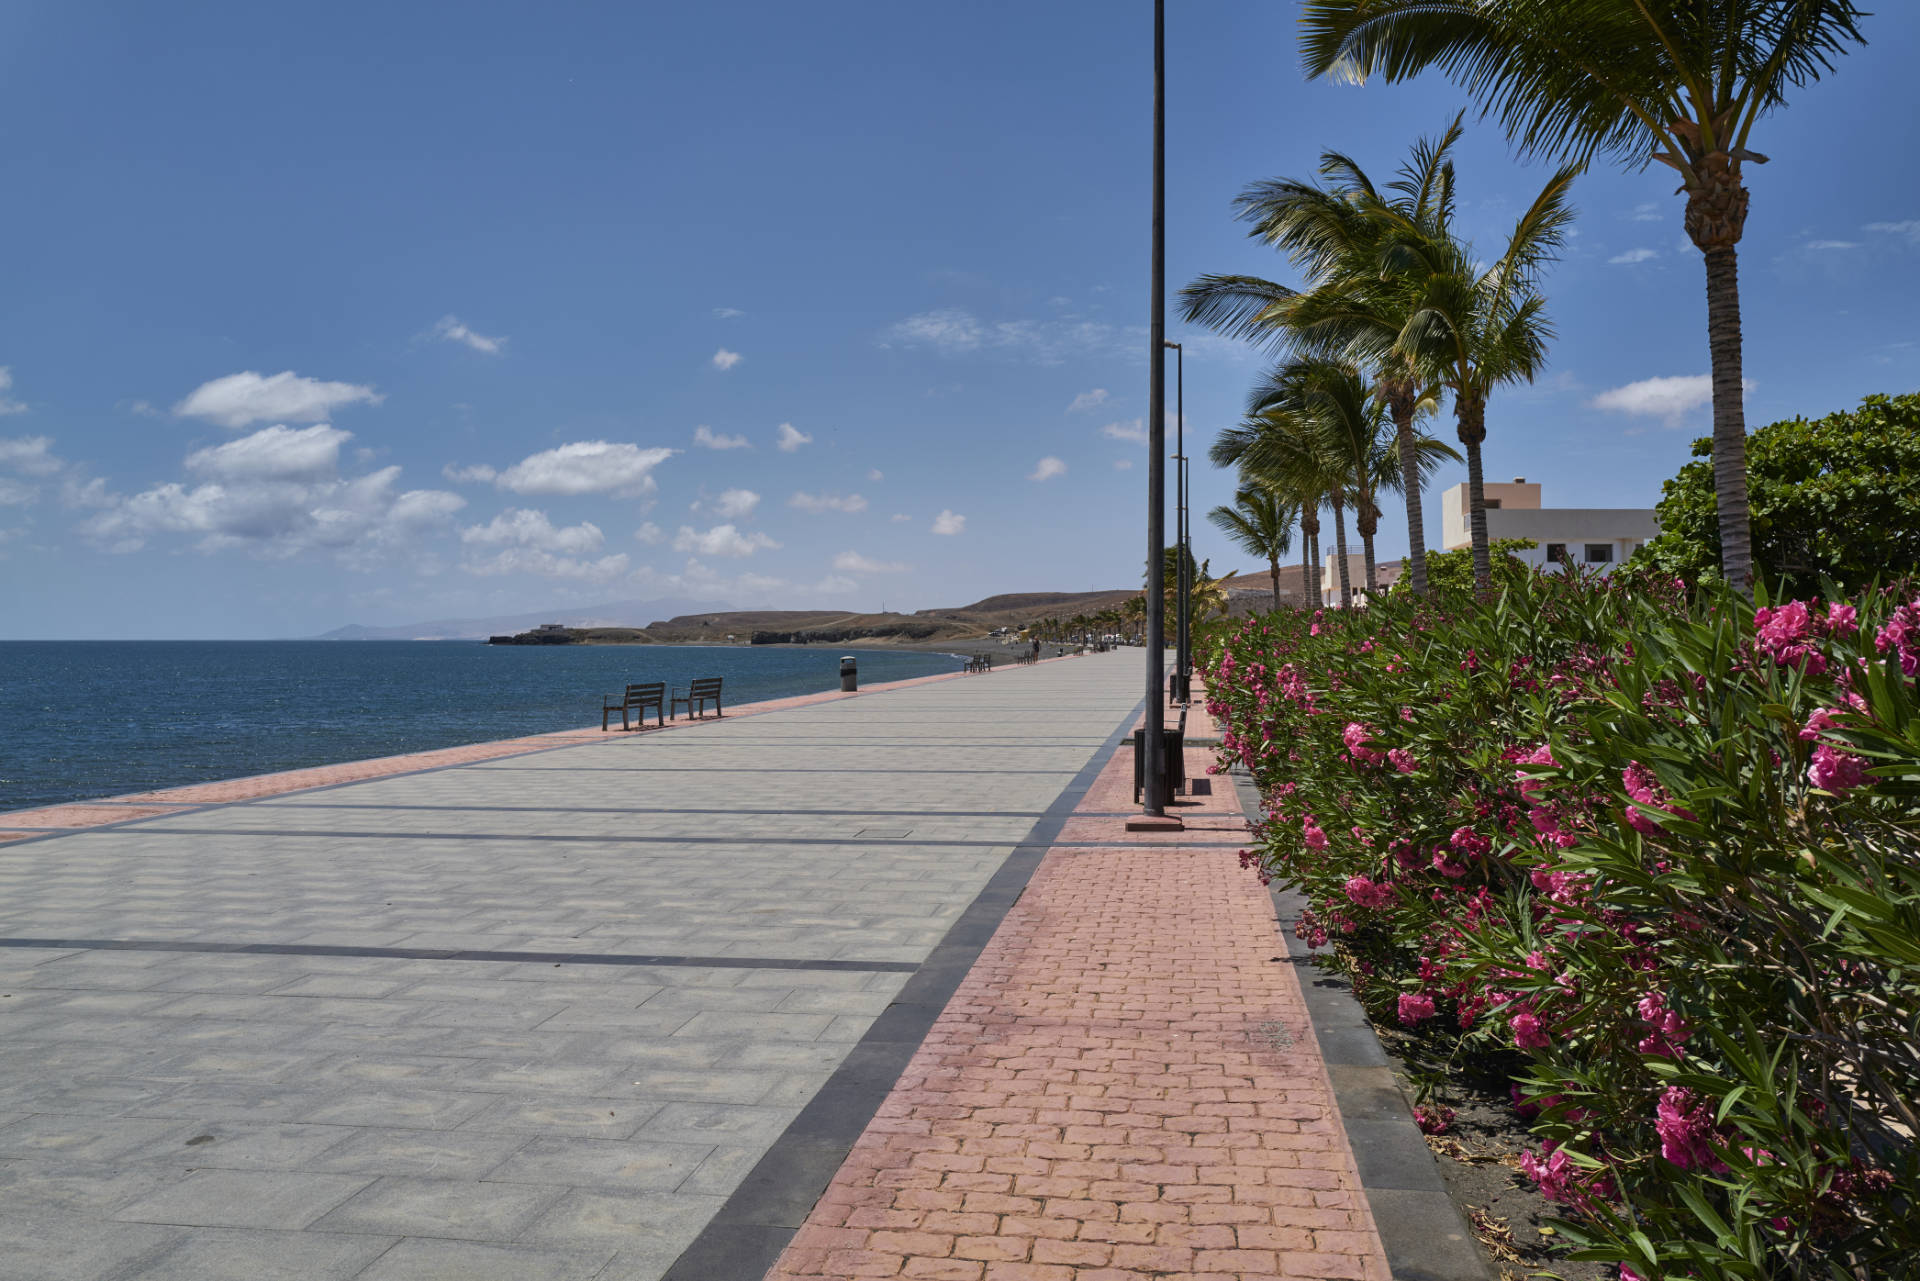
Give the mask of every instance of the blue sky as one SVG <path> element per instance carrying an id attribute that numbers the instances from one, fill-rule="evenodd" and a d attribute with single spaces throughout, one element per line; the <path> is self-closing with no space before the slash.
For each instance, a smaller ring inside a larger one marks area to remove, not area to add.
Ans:
<path id="1" fill-rule="evenodd" d="M 298 636 L 336 627 L 668 596 L 777 607 L 925 608 L 1011 590 L 1080 590 L 1137 584 L 1144 551 L 1150 7 L 1145 0 L 517 5 L 116 5 L 18 0 L 0 10 L 0 121 L 9 162 L 0 322 L 0 637 Z M 1889 5 L 1866 24 L 1871 44 L 1761 127 L 1742 265 L 1750 424 L 1829 411 L 1920 383 L 1920 189 L 1910 75 L 1920 56 L 1920 17 Z M 1487 474 L 1542 480 L 1548 506 L 1650 506 L 1708 417 L 1695 381 L 1707 372 L 1703 277 L 1668 176 L 1600 167 L 1576 184 L 1579 235 L 1547 282 L 1560 339 L 1537 386 L 1495 394 L 1488 413 Z M 1169 278 L 1285 268 L 1231 220 L 1230 199 L 1252 179 L 1312 173 L 1319 151 L 1336 146 L 1382 175 L 1464 103 L 1444 81 L 1362 88 L 1305 82 L 1298 69 L 1292 4 L 1197 0 L 1169 5 Z M 1491 245 L 1547 176 L 1478 125 L 1459 151 L 1464 227 Z M 1259 362 L 1232 343 L 1187 337 L 1187 421 L 1200 446 L 1233 418 Z M 1254 568 L 1198 521 L 1197 551 L 1219 569 Z M 1195 507 L 1228 500 L 1232 478 L 1199 467 Z M 1404 551 L 1405 530 L 1386 520 L 1381 555 Z"/>

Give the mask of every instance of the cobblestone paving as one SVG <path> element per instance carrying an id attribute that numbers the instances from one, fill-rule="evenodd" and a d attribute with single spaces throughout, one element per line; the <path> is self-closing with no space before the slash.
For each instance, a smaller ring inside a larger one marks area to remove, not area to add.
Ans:
<path id="1" fill-rule="evenodd" d="M 1083 659 L 794 706 L 662 734 L 609 735 L 538 753 L 470 754 L 461 764 L 304 791 L 234 788 L 246 803 L 213 804 L 7 845 L 0 862 L 0 1281 L 120 1281 L 124 1278 L 654 1281 L 695 1237 L 1138 698 L 1138 654 Z"/>
<path id="2" fill-rule="evenodd" d="M 1213 848 L 1246 832 L 1226 778 L 1177 806 L 1188 831 L 1171 836 L 1124 832 L 1133 762 L 1123 751 L 1105 769 L 842 1168 L 768 1280 L 901 1277 L 933 1281 L 1239 1281 L 1276 1277 L 1385 1281 L 1389 1274 L 1292 967 L 1284 962 L 1269 899 L 1230 849 Z M 1091 841 L 1132 844 L 1131 849 L 1089 847 Z M 1188 758 L 1196 775 L 1212 755 Z"/>

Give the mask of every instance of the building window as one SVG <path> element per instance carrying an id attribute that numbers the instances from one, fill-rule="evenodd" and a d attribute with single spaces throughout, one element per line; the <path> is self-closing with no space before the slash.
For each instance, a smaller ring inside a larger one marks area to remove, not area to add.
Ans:
<path id="1" fill-rule="evenodd" d="M 1611 563 L 1613 559 L 1613 546 L 1608 543 L 1590 543 L 1585 545 L 1585 559 L 1587 564 L 1604 564 Z"/>
<path id="2" fill-rule="evenodd" d="M 1563 543 L 1547 543 L 1546 548 L 1546 560 L 1549 565 L 1559 565 L 1565 561 L 1567 554 L 1567 545 Z"/>

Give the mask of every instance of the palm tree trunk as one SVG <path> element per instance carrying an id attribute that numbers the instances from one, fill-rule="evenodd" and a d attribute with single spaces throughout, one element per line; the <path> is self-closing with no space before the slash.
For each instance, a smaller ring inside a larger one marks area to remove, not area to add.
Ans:
<path id="1" fill-rule="evenodd" d="M 1389 395 L 1389 407 L 1395 423 L 1401 467 L 1409 536 L 1409 578 L 1411 590 L 1416 597 L 1427 593 L 1427 572 L 1422 497 L 1416 458 L 1414 389 L 1410 383 L 1396 381 Z"/>
<path id="2" fill-rule="evenodd" d="M 1302 582 L 1303 606 L 1318 608 L 1319 597 L 1315 580 L 1317 561 L 1314 550 L 1318 531 L 1317 515 L 1304 513 L 1301 519 L 1302 541 Z"/>
<path id="3" fill-rule="evenodd" d="M 1281 608 L 1280 573 L 1279 562 L 1277 556 L 1271 556 L 1269 560 L 1273 602 L 1273 608 L 1276 612 Z"/>
<path id="4" fill-rule="evenodd" d="M 1377 593 L 1378 589 L 1374 543 L 1374 537 L 1377 530 L 1379 514 L 1372 491 L 1362 491 L 1359 505 L 1356 510 L 1356 527 L 1362 540 L 1365 591 L 1368 598 Z"/>
<path id="5" fill-rule="evenodd" d="M 1469 511 L 1473 567 L 1476 591 L 1491 591 L 1491 569 L 1484 501 L 1483 473 L 1480 447 L 1485 435 L 1484 422 L 1484 402 L 1479 396 L 1456 396 L 1457 434 L 1465 449 L 1468 467 Z"/>
<path id="6" fill-rule="evenodd" d="M 1721 548 L 1722 570 L 1728 582 L 1744 595 L 1751 597 L 1753 572 L 1747 478 L 1742 336 L 1736 249 L 1731 243 L 1705 252 L 1713 402 L 1713 473 Z"/>
<path id="7" fill-rule="evenodd" d="M 1336 497 L 1332 502 L 1335 530 L 1335 554 L 1337 574 L 1341 597 L 1341 608 L 1348 611 L 1352 609 L 1352 595 L 1349 571 L 1344 515 L 1344 503 L 1342 498 Z"/>

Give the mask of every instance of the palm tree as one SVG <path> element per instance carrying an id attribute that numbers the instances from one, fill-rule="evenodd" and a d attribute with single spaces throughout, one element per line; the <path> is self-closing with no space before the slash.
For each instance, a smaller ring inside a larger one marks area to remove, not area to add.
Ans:
<path id="1" fill-rule="evenodd" d="M 1724 575 L 1741 591 L 1752 581 L 1751 542 L 1746 480 L 1743 364 L 1737 254 L 1749 205 L 1741 165 L 1767 161 L 1747 147 L 1760 116 L 1784 104 L 1786 92 L 1816 82 L 1852 44 L 1862 43 L 1861 8 L 1850 0 L 1307 0 L 1301 18 L 1308 72 L 1360 78 L 1377 71 L 1393 82 L 1437 65 L 1478 97 L 1521 150 L 1584 163 L 1601 151 L 1640 166 L 1654 159 L 1678 171 L 1686 198 L 1684 227 L 1705 260 L 1713 404 L 1713 462 Z"/>
<path id="2" fill-rule="evenodd" d="M 1564 167 L 1553 175 L 1520 218 L 1501 256 L 1489 266 L 1477 262 L 1472 246 L 1454 235 L 1449 219 L 1435 218 L 1424 222 L 1389 214 L 1389 253 L 1410 291 L 1410 314 L 1390 350 L 1407 359 L 1452 393 L 1458 437 L 1466 448 L 1473 561 L 1477 588 L 1491 589 L 1480 447 L 1485 438 L 1485 408 L 1492 390 L 1501 384 L 1532 379 L 1543 365 L 1552 330 L 1536 282 L 1563 242 L 1574 213 L 1566 198 L 1576 171 Z M 1363 346 L 1379 342 L 1370 333 L 1357 339 Z"/>
<path id="3" fill-rule="evenodd" d="M 1251 233 L 1284 251 L 1310 283 L 1303 293 L 1252 276 L 1203 276 L 1181 292 L 1184 318 L 1258 343 L 1302 353 L 1337 354 L 1352 348 L 1356 338 L 1372 335 L 1377 392 L 1391 413 L 1401 446 L 1399 458 L 1416 459 L 1414 422 L 1419 413 L 1432 407 L 1435 392 L 1417 368 L 1391 351 L 1391 341 L 1405 325 L 1407 303 L 1385 252 L 1387 228 L 1378 215 L 1383 211 L 1422 224 L 1451 217 L 1455 173 L 1448 152 L 1461 133 L 1458 116 L 1438 143 L 1420 142 L 1384 196 L 1357 162 L 1336 151 L 1322 152 L 1320 174 L 1333 182 L 1326 188 L 1287 178 L 1252 185 L 1236 201 L 1239 217 L 1254 224 Z M 1409 469 L 1396 487 L 1404 494 L 1409 532 L 1410 586 L 1417 595 L 1426 591 L 1425 535 L 1421 477 Z"/>
<path id="4" fill-rule="evenodd" d="M 1274 610 L 1281 608 L 1279 572 L 1280 560 L 1291 551 L 1291 529 L 1297 518 L 1297 506 L 1273 490 L 1257 483 L 1250 483 L 1244 478 L 1237 491 L 1233 506 L 1217 505 L 1208 514 L 1208 520 L 1244 551 L 1268 562 Z"/>

